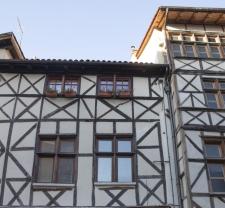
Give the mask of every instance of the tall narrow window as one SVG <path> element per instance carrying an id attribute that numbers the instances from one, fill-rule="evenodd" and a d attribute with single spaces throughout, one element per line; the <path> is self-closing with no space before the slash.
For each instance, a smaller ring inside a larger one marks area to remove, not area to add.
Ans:
<path id="1" fill-rule="evenodd" d="M 185 52 L 187 57 L 195 57 L 194 50 L 193 46 L 191 45 L 184 45 Z"/>
<path id="2" fill-rule="evenodd" d="M 211 187 L 211 191 L 214 192 L 225 192 L 225 152 L 224 139 L 220 138 L 222 139 L 217 139 L 205 140 L 205 153 L 207 161 L 208 170 L 210 179 Z"/>
<path id="3" fill-rule="evenodd" d="M 219 47 L 215 46 L 210 46 L 211 56 L 213 58 L 221 58 L 220 51 L 219 52 Z"/>
<path id="4" fill-rule="evenodd" d="M 36 178 L 37 182 L 46 183 L 73 183 L 74 179 L 75 171 L 74 172 L 75 166 L 75 160 L 76 152 L 75 137 L 53 136 L 50 138 L 40 137 L 38 145 L 36 152 L 37 160 L 37 165 Z"/>
<path id="5" fill-rule="evenodd" d="M 134 157 L 133 144 L 132 137 L 128 136 L 120 136 L 118 135 L 116 136 L 101 135 L 96 137 L 96 163 L 97 171 L 96 180 L 99 182 L 133 182 L 133 163 Z"/>
<path id="6" fill-rule="evenodd" d="M 198 52 L 198 56 L 201 58 L 208 58 L 208 54 L 207 51 L 206 46 L 202 45 L 198 45 L 197 48 Z"/>
<path id="7" fill-rule="evenodd" d="M 173 43 L 172 46 L 173 55 L 176 57 L 177 56 L 182 56 L 181 47 L 181 46 L 182 45 Z"/>

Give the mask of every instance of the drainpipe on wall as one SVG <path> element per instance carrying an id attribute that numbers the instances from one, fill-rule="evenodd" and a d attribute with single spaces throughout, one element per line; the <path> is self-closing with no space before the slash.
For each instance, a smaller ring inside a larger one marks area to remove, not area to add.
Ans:
<path id="1" fill-rule="evenodd" d="M 178 202 L 180 206 L 180 208 L 183 208 L 183 205 L 181 196 L 181 186 L 179 177 L 179 173 L 178 158 L 178 154 L 176 150 L 176 136 L 175 132 L 176 132 L 174 116 L 173 117 L 173 112 L 171 90 L 170 82 L 171 78 L 171 72 L 172 66 L 170 54 L 168 51 L 168 48 L 169 46 L 166 31 L 166 26 L 169 9 L 170 8 L 166 8 L 165 23 L 163 27 L 164 33 L 166 40 L 166 41 L 167 59 L 168 60 L 170 69 L 168 71 L 168 76 L 166 80 L 165 78 L 165 91 L 167 95 L 169 108 L 169 112 L 171 123 L 171 131 L 172 135 L 173 149 L 174 159 L 175 159 L 174 163 L 176 178 L 176 183 L 178 195 Z"/>

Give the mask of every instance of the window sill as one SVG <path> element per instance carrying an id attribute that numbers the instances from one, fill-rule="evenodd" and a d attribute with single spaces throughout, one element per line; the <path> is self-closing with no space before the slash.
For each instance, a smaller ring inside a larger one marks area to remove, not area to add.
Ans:
<path id="1" fill-rule="evenodd" d="M 34 190 L 60 190 L 64 189 L 69 190 L 73 189 L 75 186 L 74 184 L 70 184 L 54 183 L 33 183 L 32 186 Z"/>
<path id="2" fill-rule="evenodd" d="M 131 189 L 135 188 L 136 184 L 136 182 L 123 182 L 125 183 L 121 182 L 95 182 L 94 185 L 100 189 L 121 189 L 125 188 L 127 189 Z"/>

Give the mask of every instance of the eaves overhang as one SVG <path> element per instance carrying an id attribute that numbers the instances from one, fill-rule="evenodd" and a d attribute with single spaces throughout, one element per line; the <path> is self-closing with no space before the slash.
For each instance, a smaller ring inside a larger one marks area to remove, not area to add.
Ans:
<path id="1" fill-rule="evenodd" d="M 42 60 L 30 59 L 28 60 L 0 60 L 0 72 L 5 73 L 25 73 L 36 74 L 40 73 L 49 74 L 57 74 L 55 73 L 64 74 L 88 74 L 92 75 L 101 74 L 105 75 L 116 74 L 126 75 L 147 76 L 154 76 L 165 77 L 169 70 L 169 65 L 165 64 L 157 64 L 125 62 L 108 61 L 80 60 Z"/>

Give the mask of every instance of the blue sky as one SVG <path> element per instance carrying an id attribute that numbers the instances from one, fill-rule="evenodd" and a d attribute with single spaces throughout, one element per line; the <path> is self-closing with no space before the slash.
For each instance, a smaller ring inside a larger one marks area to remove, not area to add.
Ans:
<path id="1" fill-rule="evenodd" d="M 20 35 L 17 20 L 19 16 L 23 31 L 22 46 L 24 53 L 27 58 L 34 58 L 77 59 L 114 60 L 130 60 L 131 48 L 132 44 L 138 47 L 158 7 L 164 5 L 189 6 L 212 7 L 225 7 L 225 0 L 190 0 L 186 1 L 172 0 L 1 0 L 0 27 L 0 33 L 12 31 L 16 35 L 18 40 L 20 40 Z"/>

